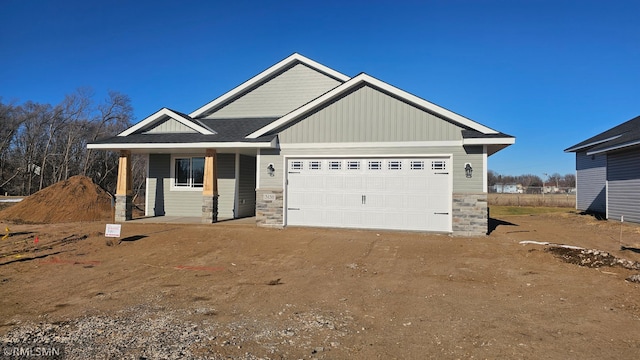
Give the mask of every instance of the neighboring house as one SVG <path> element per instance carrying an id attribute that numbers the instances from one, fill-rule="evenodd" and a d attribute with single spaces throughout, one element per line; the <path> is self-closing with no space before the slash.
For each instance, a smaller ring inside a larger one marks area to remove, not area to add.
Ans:
<path id="1" fill-rule="evenodd" d="M 146 216 L 199 216 L 206 223 L 219 219 L 255 216 L 259 226 L 310 226 L 428 231 L 466 235 L 485 235 L 488 230 L 487 205 L 487 157 L 514 143 L 515 138 L 492 129 L 365 74 L 349 77 L 298 54 L 293 54 L 235 88 L 188 114 L 164 108 L 118 135 L 89 144 L 87 148 L 120 151 L 119 179 L 116 194 L 116 222 L 131 219 L 130 153 L 148 154 L 148 167 Z"/>
<path id="2" fill-rule="evenodd" d="M 625 221 L 640 222 L 640 116 L 628 121 L 566 149 L 565 152 L 574 152 L 576 156 L 576 167 L 577 209 L 605 214 L 607 219 L 620 220 L 623 215 Z"/>
<path id="3" fill-rule="evenodd" d="M 522 185 L 518 184 L 496 184 L 492 186 L 495 193 L 523 193 Z"/>

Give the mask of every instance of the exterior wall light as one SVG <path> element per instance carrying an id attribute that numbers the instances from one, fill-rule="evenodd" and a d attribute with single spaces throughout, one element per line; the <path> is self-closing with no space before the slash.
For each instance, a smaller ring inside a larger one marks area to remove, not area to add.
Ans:
<path id="1" fill-rule="evenodd" d="M 466 178 L 472 178 L 472 174 L 473 170 L 471 164 L 469 163 L 465 163 L 465 172 Z"/>
<path id="2" fill-rule="evenodd" d="M 274 177 L 275 175 L 275 169 L 273 163 L 269 163 L 267 167 L 267 171 L 269 175 L 269 176 Z"/>

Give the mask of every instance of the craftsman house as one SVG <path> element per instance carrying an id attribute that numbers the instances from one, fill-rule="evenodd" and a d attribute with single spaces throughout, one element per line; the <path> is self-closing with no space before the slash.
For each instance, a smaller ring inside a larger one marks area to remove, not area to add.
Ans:
<path id="1" fill-rule="evenodd" d="M 640 115 L 628 121 L 570 147 L 564 152 L 573 152 L 576 156 L 577 209 L 587 211 L 605 214 L 607 219 L 620 220 L 624 216 L 625 221 L 640 223 Z"/>
<path id="2" fill-rule="evenodd" d="M 146 195 L 146 216 L 200 216 L 203 222 L 253 216 L 260 226 L 310 226 L 409 230 L 472 235 L 486 234 L 488 229 L 487 206 L 487 161 L 489 156 L 514 143 L 515 139 L 363 73 L 350 77 L 298 54 L 293 54 L 226 93 L 188 114 L 163 108 L 116 136 L 88 144 L 89 149 L 120 151 L 120 162 L 116 204 L 116 221 L 131 220 L 131 187 L 129 158 L 132 153 L 148 154 L 148 173 Z"/>

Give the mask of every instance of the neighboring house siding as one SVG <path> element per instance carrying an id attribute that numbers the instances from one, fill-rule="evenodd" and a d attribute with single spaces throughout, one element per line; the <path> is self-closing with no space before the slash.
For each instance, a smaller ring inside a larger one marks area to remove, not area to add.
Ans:
<path id="1" fill-rule="evenodd" d="M 238 217 L 246 217 L 255 215 L 256 195 L 256 158 L 250 156 L 240 155 L 239 183 L 238 190 L 239 195 L 238 198 L 239 202 L 238 207 Z"/>
<path id="2" fill-rule="evenodd" d="M 635 150 L 609 154 L 607 158 L 608 200 L 608 209 L 607 218 L 614 220 L 619 220 L 623 215 L 625 221 L 640 222 L 640 148 Z"/>
<path id="3" fill-rule="evenodd" d="M 168 119 L 145 131 L 144 133 L 150 134 L 157 133 L 196 133 L 196 131 L 189 127 L 172 118 L 168 118 Z"/>
<path id="4" fill-rule="evenodd" d="M 206 118 L 240 118 L 263 117 L 281 116 L 303 105 L 342 83 L 302 64 L 296 64 L 253 90 L 211 114 Z"/>
<path id="5" fill-rule="evenodd" d="M 606 155 L 602 154 L 598 155 L 586 155 L 586 152 L 576 153 L 577 187 L 577 196 L 576 207 L 580 210 L 602 213 L 606 213 L 606 192 L 607 160 Z"/>
<path id="6" fill-rule="evenodd" d="M 333 156 L 348 157 L 370 157 L 374 155 L 382 157 L 402 157 L 412 155 L 452 155 L 452 166 L 450 170 L 453 171 L 453 193 L 483 193 L 483 150 L 482 146 L 461 147 L 451 146 L 453 147 L 387 147 L 365 148 L 338 148 L 304 149 L 288 149 L 282 150 L 280 155 L 272 152 L 266 155 L 264 149 L 260 158 L 260 181 L 259 188 L 282 188 L 285 171 L 284 157 L 306 156 L 329 157 Z M 466 178 L 464 170 L 465 163 L 471 163 L 473 168 L 473 178 Z M 265 170 L 269 163 L 273 163 L 276 168 L 276 176 L 270 177 Z"/>
<path id="7" fill-rule="evenodd" d="M 281 143 L 320 143 L 343 142 L 389 142 L 412 141 L 438 141 L 461 140 L 461 128 L 445 120 L 406 103 L 378 90 L 368 86 L 363 86 L 306 117 L 280 132 L 279 139 Z"/>

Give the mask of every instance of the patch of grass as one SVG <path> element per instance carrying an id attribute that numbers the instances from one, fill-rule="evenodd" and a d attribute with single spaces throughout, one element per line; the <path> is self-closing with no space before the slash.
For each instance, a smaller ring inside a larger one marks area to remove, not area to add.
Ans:
<path id="1" fill-rule="evenodd" d="M 576 210 L 571 208 L 553 207 L 536 207 L 520 206 L 522 207 L 514 206 L 498 206 L 494 205 L 489 207 L 490 209 L 490 216 L 495 218 L 496 217 L 508 215 L 529 215 L 551 213 L 570 213 Z"/>

